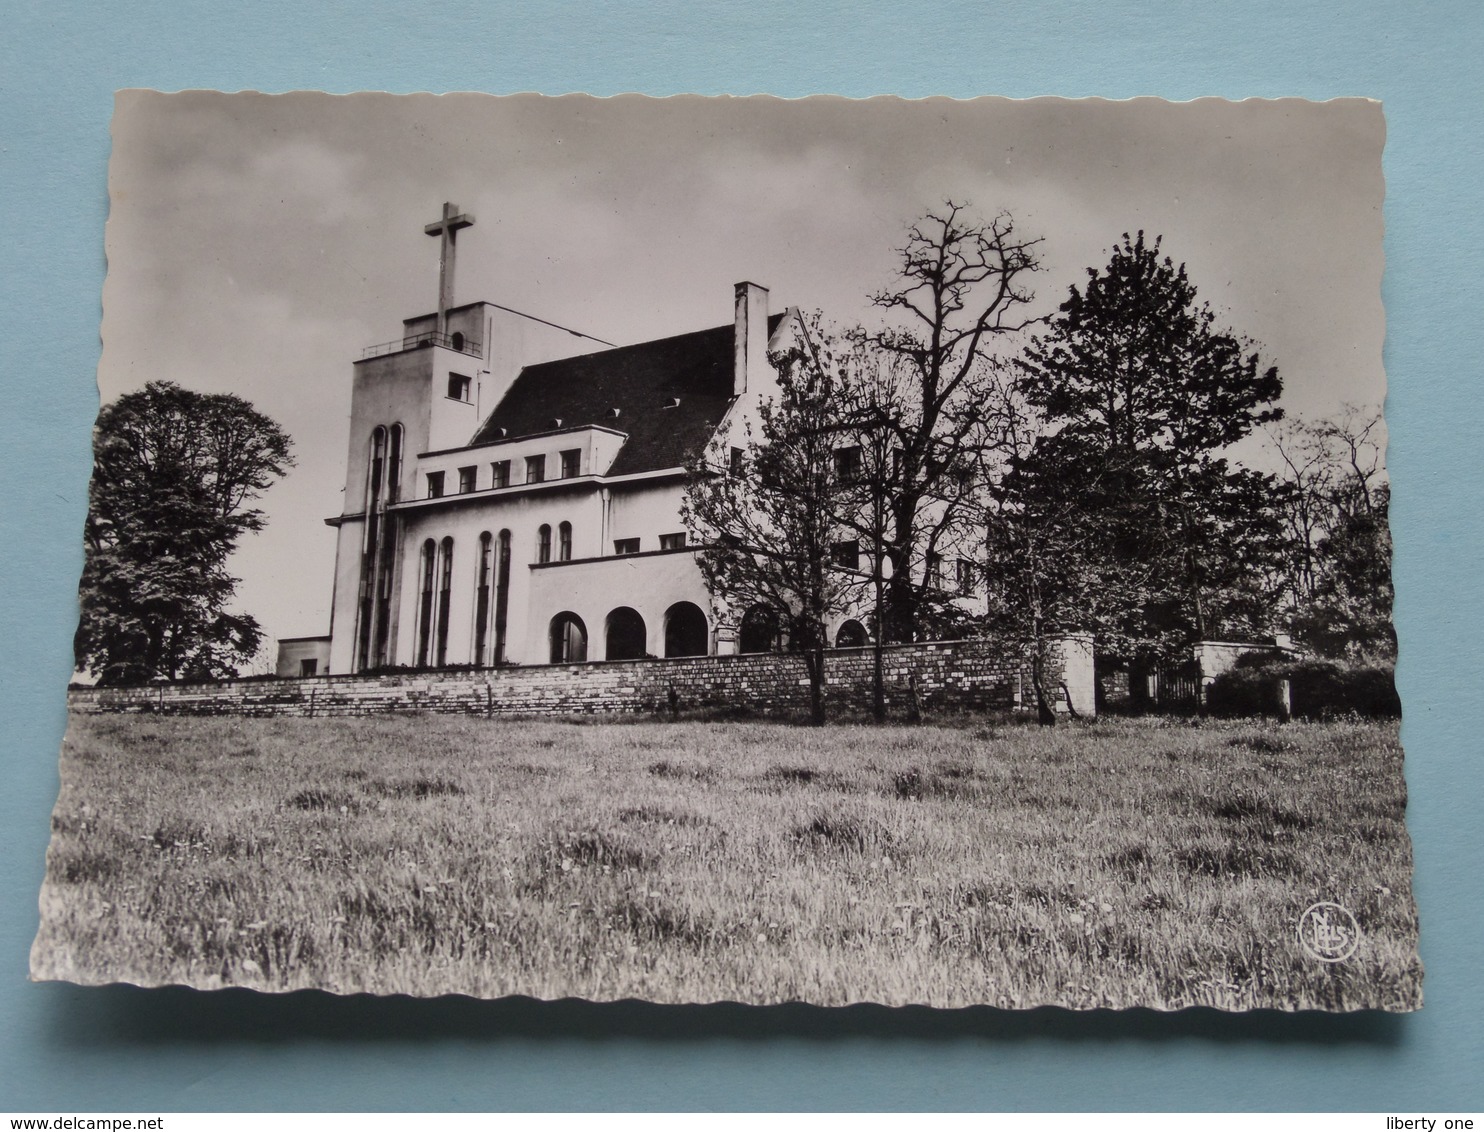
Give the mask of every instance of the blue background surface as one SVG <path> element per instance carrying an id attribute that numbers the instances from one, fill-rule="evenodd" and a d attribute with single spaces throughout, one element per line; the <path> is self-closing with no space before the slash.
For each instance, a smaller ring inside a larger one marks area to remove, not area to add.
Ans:
<path id="1" fill-rule="evenodd" d="M 726 3 L 339 2 L 141 0 L 125 5 L 10 0 L 0 21 L 0 635 L 0 1108 L 49 1110 L 583 1108 L 1479 1109 L 1484 1092 L 1471 1078 L 1484 1059 L 1484 825 L 1480 821 L 1480 420 L 1484 247 L 1484 5 L 1470 2 L 1027 3 Z M 27 984 L 26 976 L 64 716 L 95 390 L 112 91 L 129 85 L 162 88 L 708 93 L 956 95 L 1377 96 L 1387 107 L 1387 351 L 1402 690 L 1428 1006 L 1414 1017 L 1028 1012 L 645 1006 L 281 996 Z"/>

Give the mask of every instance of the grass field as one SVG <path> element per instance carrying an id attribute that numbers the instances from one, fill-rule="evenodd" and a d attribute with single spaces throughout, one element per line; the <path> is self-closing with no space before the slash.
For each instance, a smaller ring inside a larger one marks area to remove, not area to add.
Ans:
<path id="1" fill-rule="evenodd" d="M 770 723 L 486 721 L 472 718 L 276 719 L 74 716 L 67 736 L 33 968 L 35 978 L 388 993 L 711 1001 L 1102 1007 L 1416 1009 L 1422 996 L 1400 745 L 1394 723 L 1291 724 L 1110 720 L 1045 729 L 1018 724 L 805 728 Z M 1322 899 L 1345 904 L 1365 931 L 1356 955 L 1332 966 L 1307 957 L 1294 936 L 1303 909 Z"/>

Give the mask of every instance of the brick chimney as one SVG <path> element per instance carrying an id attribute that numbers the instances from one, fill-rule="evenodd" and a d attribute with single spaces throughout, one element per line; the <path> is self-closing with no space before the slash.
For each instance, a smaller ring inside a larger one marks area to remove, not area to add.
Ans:
<path id="1" fill-rule="evenodd" d="M 746 281 L 735 284 L 734 395 L 739 396 L 750 390 L 767 389 L 766 379 L 769 305 L 768 288 Z"/>

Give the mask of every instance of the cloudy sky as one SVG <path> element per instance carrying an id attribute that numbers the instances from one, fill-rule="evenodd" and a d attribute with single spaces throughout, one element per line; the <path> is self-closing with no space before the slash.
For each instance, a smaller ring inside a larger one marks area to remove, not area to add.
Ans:
<path id="1" fill-rule="evenodd" d="M 821 308 L 838 323 L 870 318 L 869 293 L 889 285 L 906 226 L 945 198 L 968 202 L 981 217 L 1008 210 L 1023 233 L 1044 237 L 1034 313 L 1050 312 L 1127 230 L 1158 234 L 1224 323 L 1255 342 L 1283 374 L 1288 413 L 1311 417 L 1382 399 L 1382 113 L 1377 103 L 1091 101 L 585 98 L 127 92 L 119 97 L 113 128 L 100 393 L 105 401 L 157 379 L 246 397 L 294 436 L 297 466 L 265 499 L 270 525 L 236 555 L 240 602 L 275 637 L 327 632 L 335 539 L 322 520 L 341 511 L 352 363 L 364 346 L 401 336 L 401 320 L 436 307 L 437 244 L 422 233 L 447 199 L 478 220 L 460 235 L 456 302 L 495 301 L 622 345 L 731 321 L 732 283 L 746 278 L 770 287 L 773 305 Z"/>

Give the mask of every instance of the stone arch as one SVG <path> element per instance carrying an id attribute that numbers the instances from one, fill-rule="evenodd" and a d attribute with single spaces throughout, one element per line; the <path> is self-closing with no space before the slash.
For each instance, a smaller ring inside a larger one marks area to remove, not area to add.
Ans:
<path id="1" fill-rule="evenodd" d="M 738 651 L 742 653 L 779 652 L 781 639 L 780 619 L 776 610 L 766 604 L 758 603 L 750 607 L 744 614 L 739 625 L 739 638 Z"/>
<path id="2" fill-rule="evenodd" d="M 835 647 L 840 648 L 856 648 L 866 646 L 869 642 L 869 636 L 865 627 L 859 620 L 849 619 L 842 623 L 836 634 Z"/>
<path id="3" fill-rule="evenodd" d="M 704 612 L 696 605 L 687 601 L 674 603 L 666 612 L 664 622 L 665 657 L 705 656 L 709 651 L 709 626 Z"/>
<path id="4" fill-rule="evenodd" d="M 587 631 L 584 623 L 578 615 L 569 611 L 563 611 L 552 618 L 549 631 L 550 653 L 550 662 L 554 664 L 584 662 L 587 658 Z"/>
<path id="5" fill-rule="evenodd" d="M 614 609 L 607 615 L 605 635 L 605 657 L 609 660 L 625 660 L 642 659 L 647 653 L 647 630 L 643 617 L 631 607 L 623 606 Z"/>

